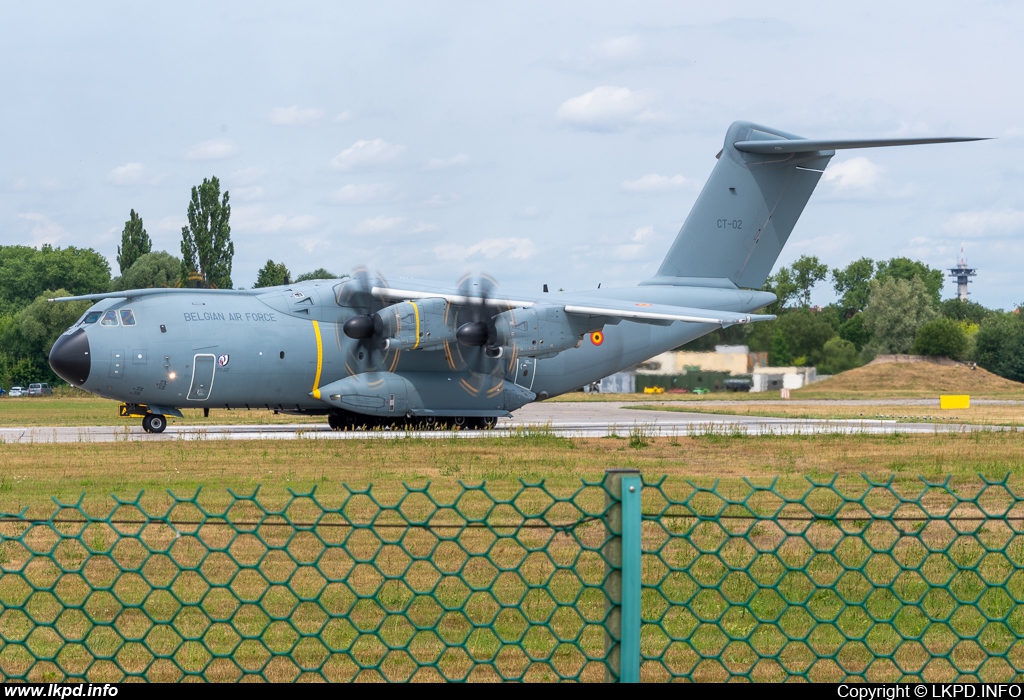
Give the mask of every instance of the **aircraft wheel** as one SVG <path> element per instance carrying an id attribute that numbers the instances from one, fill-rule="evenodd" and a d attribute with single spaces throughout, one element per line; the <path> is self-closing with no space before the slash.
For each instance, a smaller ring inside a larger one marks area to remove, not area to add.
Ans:
<path id="1" fill-rule="evenodd" d="M 163 415 L 155 414 L 148 414 L 143 418 L 142 425 L 145 431 L 151 433 L 162 433 L 166 427 L 166 419 Z"/>
<path id="2" fill-rule="evenodd" d="M 347 424 L 341 416 L 335 413 L 330 413 L 328 416 L 328 421 L 329 427 L 333 430 L 341 430 L 347 426 Z"/>
<path id="3" fill-rule="evenodd" d="M 480 419 L 479 423 L 478 428 L 488 430 L 493 429 L 496 425 L 497 421 L 497 417 L 487 417 Z"/>

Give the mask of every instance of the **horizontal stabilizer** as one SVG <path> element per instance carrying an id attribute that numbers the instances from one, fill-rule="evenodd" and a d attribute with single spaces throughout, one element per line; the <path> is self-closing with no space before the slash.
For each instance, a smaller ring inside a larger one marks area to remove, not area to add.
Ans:
<path id="1" fill-rule="evenodd" d="M 775 320 L 775 315 L 739 313 L 709 309 L 688 308 L 669 305 L 626 302 L 612 302 L 608 304 L 603 299 L 600 305 L 587 305 L 569 304 L 564 307 L 565 313 L 618 318 L 640 322 L 651 322 L 680 321 L 694 323 L 708 323 L 725 326 L 761 321 Z"/>
<path id="2" fill-rule="evenodd" d="M 849 149 L 945 143 L 988 140 L 983 137 L 938 137 L 934 138 L 884 139 L 823 140 L 801 139 L 788 139 L 750 140 L 738 141 L 733 144 L 737 150 L 749 153 L 762 154 L 784 154 Z"/>

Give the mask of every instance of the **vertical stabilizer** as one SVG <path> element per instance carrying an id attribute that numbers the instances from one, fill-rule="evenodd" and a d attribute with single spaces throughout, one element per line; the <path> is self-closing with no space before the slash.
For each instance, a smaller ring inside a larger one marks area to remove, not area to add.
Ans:
<path id="1" fill-rule="evenodd" d="M 977 137 L 949 137 L 811 140 L 747 122 L 734 122 L 729 129 L 718 162 L 656 276 L 643 284 L 758 288 L 762 287 L 835 150 L 946 143 L 985 140 Z"/>
<path id="2" fill-rule="evenodd" d="M 746 122 L 735 122 L 729 129 L 718 162 L 655 277 L 645 284 L 690 284 L 698 286 L 731 286 L 759 288 L 764 284 L 834 151 L 820 150 L 780 153 L 762 153 L 740 150 L 735 145 L 777 141 L 805 141 L 799 137 Z"/>

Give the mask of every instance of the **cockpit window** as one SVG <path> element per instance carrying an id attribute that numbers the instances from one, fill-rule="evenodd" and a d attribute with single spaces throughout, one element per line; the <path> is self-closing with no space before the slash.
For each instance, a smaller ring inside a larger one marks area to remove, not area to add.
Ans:
<path id="1" fill-rule="evenodd" d="M 136 321 L 134 315 L 133 310 L 129 309 L 120 309 L 120 316 L 121 324 L 125 326 L 132 326 L 136 325 Z"/>
<path id="2" fill-rule="evenodd" d="M 91 324 L 95 323 L 99 320 L 103 313 L 99 311 L 91 311 L 86 313 L 82 321 L 83 324 Z"/>
<path id="3" fill-rule="evenodd" d="M 118 321 L 117 312 L 114 310 L 109 310 L 103 313 L 100 323 L 101 326 L 118 326 Z"/>

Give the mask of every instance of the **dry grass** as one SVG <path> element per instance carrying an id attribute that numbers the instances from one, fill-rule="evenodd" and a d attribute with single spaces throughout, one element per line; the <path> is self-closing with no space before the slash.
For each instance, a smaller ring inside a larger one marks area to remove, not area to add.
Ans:
<path id="1" fill-rule="evenodd" d="M 941 394 L 968 394 L 975 397 L 1013 399 L 1024 399 L 1024 384 L 1001 378 L 979 367 L 973 369 L 963 365 L 948 366 L 925 362 L 871 364 L 836 375 L 793 392 L 794 398 L 913 398 L 936 397 Z"/>
<path id="2" fill-rule="evenodd" d="M 261 484 L 267 497 L 284 497 L 289 489 L 307 490 L 315 484 L 324 499 L 343 492 L 342 483 L 361 488 L 372 482 L 384 493 L 400 489 L 401 482 L 456 486 L 458 481 L 488 483 L 499 489 L 517 489 L 520 479 L 531 482 L 544 479 L 558 487 L 577 484 L 581 478 L 596 480 L 609 468 L 636 468 L 650 476 L 666 474 L 670 482 L 689 479 L 786 477 L 871 474 L 913 479 L 951 474 L 956 478 L 972 478 L 975 473 L 1024 475 L 1024 442 L 1018 433 L 967 432 L 921 436 L 893 435 L 746 436 L 713 434 L 671 437 L 648 437 L 637 427 L 634 435 L 623 434 L 618 438 L 571 439 L 555 437 L 541 429 L 509 436 L 466 440 L 456 438 L 324 441 L 318 440 L 204 441 L 25 444 L 2 445 L 3 470 L 0 474 L 0 512 L 15 512 L 29 506 L 35 514 L 52 508 L 51 496 L 72 501 L 84 492 L 90 502 L 109 504 L 107 493 L 127 497 L 145 490 L 149 499 L 165 499 L 165 489 L 188 494 L 201 485 L 213 492 L 227 487 L 246 492 Z"/>
<path id="3" fill-rule="evenodd" d="M 974 404 L 970 409 L 940 410 L 937 399 L 930 405 L 917 405 L 902 403 L 860 403 L 852 405 L 826 400 L 802 400 L 796 398 L 788 401 L 737 402 L 724 405 L 720 402 L 710 402 L 677 406 L 645 405 L 630 407 L 641 410 L 713 413 L 723 415 L 735 415 L 792 418 L 796 419 L 893 420 L 900 422 L 952 423 L 974 425 L 1024 426 L 1024 404 Z"/>

